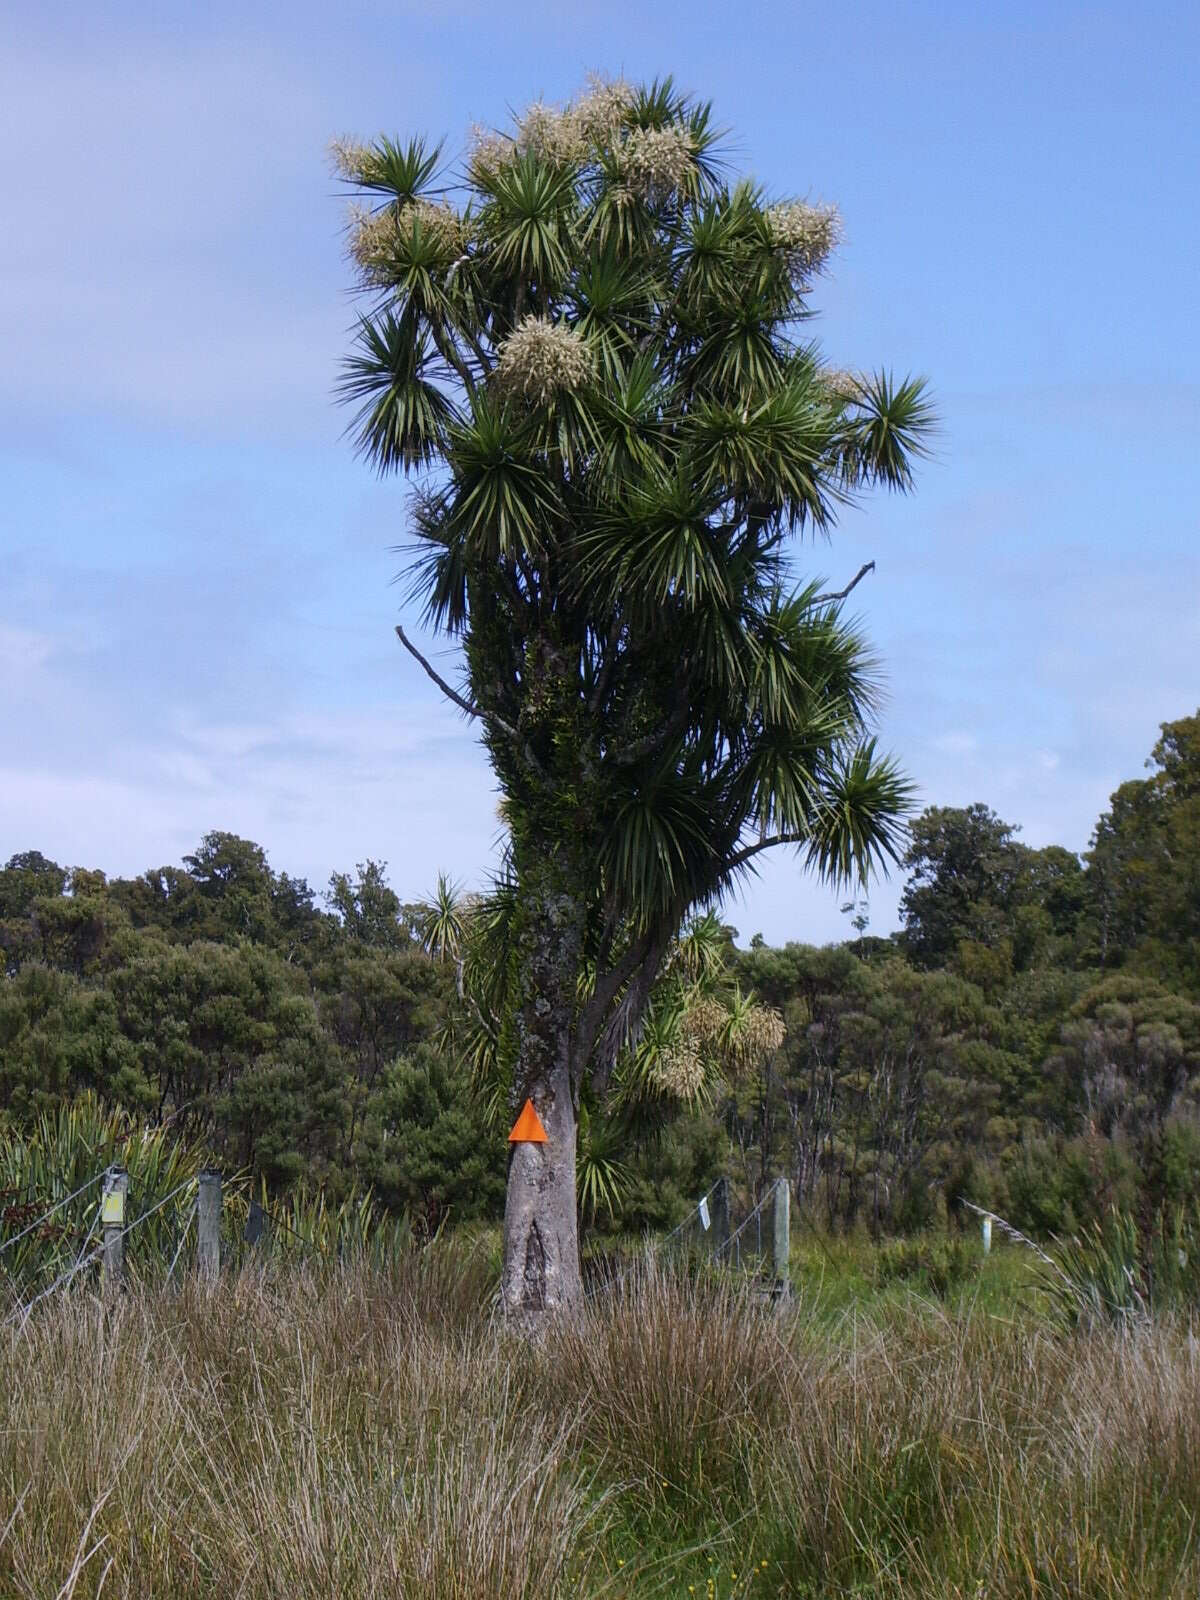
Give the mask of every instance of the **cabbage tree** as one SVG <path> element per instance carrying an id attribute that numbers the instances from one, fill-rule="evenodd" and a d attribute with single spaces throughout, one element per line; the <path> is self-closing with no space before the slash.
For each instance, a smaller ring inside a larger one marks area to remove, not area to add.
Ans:
<path id="1" fill-rule="evenodd" d="M 480 733 L 500 788 L 509 841 L 502 891 L 504 937 L 494 1044 L 516 1107 L 531 1096 L 550 1141 L 514 1147 L 508 1179 L 503 1296 L 509 1310 L 539 1312 L 579 1297 L 575 1161 L 580 1086 L 600 1096 L 643 1026 L 656 980 L 687 917 L 718 900 L 771 849 L 792 847 L 812 870 L 832 881 L 862 880 L 896 854 L 909 789 L 870 737 L 877 678 L 869 649 L 834 597 L 795 573 L 796 540 L 829 532 L 842 506 L 873 486 L 906 490 L 932 420 L 922 381 L 840 370 L 812 341 L 808 298 L 839 236 L 835 210 L 767 192 L 730 172 L 709 106 L 679 93 L 669 80 L 640 87 L 601 81 L 564 109 L 535 104 L 502 133 L 476 129 L 456 164 L 420 139 L 336 144 L 336 168 L 355 193 L 347 244 L 364 301 L 342 388 L 360 450 L 379 471 L 409 474 L 410 577 L 428 627 L 461 646 L 461 674 L 448 682 L 401 628 L 399 640 Z"/>

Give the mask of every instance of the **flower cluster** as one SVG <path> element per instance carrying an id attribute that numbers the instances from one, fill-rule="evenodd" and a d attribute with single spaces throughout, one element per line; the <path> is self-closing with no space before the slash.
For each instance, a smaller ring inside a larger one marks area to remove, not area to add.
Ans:
<path id="1" fill-rule="evenodd" d="M 529 107 L 519 121 L 516 142 L 517 148 L 561 165 L 569 165 L 585 158 L 587 151 L 587 138 L 577 118 L 570 107 L 560 109 L 538 101 Z"/>
<path id="2" fill-rule="evenodd" d="M 416 228 L 434 243 L 440 254 L 450 259 L 461 255 L 468 243 L 468 228 L 462 217 L 447 203 L 438 204 L 420 199 L 402 205 L 392 204 L 375 211 L 360 207 L 351 208 L 348 232 L 348 252 L 368 285 L 384 285 L 391 281 L 397 258 L 411 242 Z"/>
<path id="3" fill-rule="evenodd" d="M 862 381 L 855 373 L 833 367 L 824 369 L 821 375 L 826 389 L 835 401 L 845 403 L 852 403 L 862 400 Z"/>
<path id="4" fill-rule="evenodd" d="M 565 166 L 586 161 L 592 148 L 611 142 L 620 127 L 633 96 L 626 82 L 592 77 L 585 93 L 562 109 L 538 100 L 517 120 L 513 136 L 477 127 L 473 129 L 466 163 L 473 177 L 485 179 L 519 153 L 526 152 Z"/>
<path id="5" fill-rule="evenodd" d="M 352 206 L 350 210 L 347 237 L 347 249 L 350 257 L 358 267 L 365 283 L 379 285 L 387 280 L 389 263 L 393 261 L 398 237 L 397 208 L 391 205 L 374 212 L 362 206 Z"/>
<path id="6" fill-rule="evenodd" d="M 496 379 L 503 388 L 520 394 L 535 404 L 546 404 L 561 392 L 576 392 L 586 386 L 594 374 L 594 360 L 584 338 L 563 324 L 529 315 L 500 346 L 496 368 Z"/>
<path id="7" fill-rule="evenodd" d="M 765 216 L 773 244 L 784 252 L 790 270 L 795 277 L 803 280 L 820 270 L 836 246 L 841 236 L 841 219 L 834 206 L 813 206 L 797 201 L 778 203 L 769 208 Z"/>
<path id="8" fill-rule="evenodd" d="M 370 180 L 375 170 L 376 160 L 374 153 L 369 146 L 347 138 L 336 138 L 330 144 L 330 157 L 335 175 L 351 183 L 361 183 Z"/>
<path id="9" fill-rule="evenodd" d="M 467 223 L 448 202 L 434 203 L 419 198 L 403 209 L 402 218 L 405 228 L 410 230 L 413 223 L 419 224 L 423 233 L 431 235 L 445 254 L 457 257 L 462 253 L 469 239 L 469 229 Z"/>
<path id="10" fill-rule="evenodd" d="M 486 183 L 488 177 L 496 172 L 512 159 L 517 147 L 514 140 L 509 136 L 476 124 L 470 130 L 466 162 L 468 172 L 472 180 L 478 184 Z"/>
<path id="11" fill-rule="evenodd" d="M 695 148 L 691 135 L 675 126 L 658 129 L 633 129 L 621 147 L 622 168 L 629 187 L 644 200 L 652 202 L 673 194 L 683 186 L 695 168 Z"/>
<path id="12" fill-rule="evenodd" d="M 678 1099 L 687 1101 L 695 1098 L 704 1083 L 705 1071 L 701 1050 L 695 1041 L 684 1036 L 678 1042 L 662 1052 L 655 1065 L 654 1077 L 659 1088 Z"/>
<path id="13" fill-rule="evenodd" d="M 710 1045 L 718 1041 L 729 1020 L 729 1013 L 719 1001 L 710 996 L 701 996 L 691 1002 L 683 1018 L 682 1027 L 687 1035 L 701 1045 Z"/>
<path id="14" fill-rule="evenodd" d="M 740 1065 L 748 1067 L 767 1061 L 782 1045 L 786 1032 L 782 1016 L 773 1008 L 753 1004 L 737 1029 L 734 1050 Z"/>
<path id="15" fill-rule="evenodd" d="M 622 79 L 609 80 L 597 75 L 589 75 L 587 92 L 573 103 L 572 114 L 583 133 L 594 143 L 603 144 L 611 140 L 624 122 L 633 98 L 633 93 L 629 84 Z"/>

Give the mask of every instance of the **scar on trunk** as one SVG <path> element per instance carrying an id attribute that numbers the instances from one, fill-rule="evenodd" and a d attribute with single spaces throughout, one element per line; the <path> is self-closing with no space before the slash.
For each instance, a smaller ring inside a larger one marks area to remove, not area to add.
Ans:
<path id="1" fill-rule="evenodd" d="M 545 1249 L 537 1222 L 532 1221 L 526 1247 L 522 1304 L 527 1310 L 541 1310 L 545 1308 L 546 1290 L 546 1258 Z"/>

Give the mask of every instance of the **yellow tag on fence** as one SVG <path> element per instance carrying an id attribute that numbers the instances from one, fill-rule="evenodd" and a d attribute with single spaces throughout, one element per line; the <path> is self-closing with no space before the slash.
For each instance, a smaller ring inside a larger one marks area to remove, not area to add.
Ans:
<path id="1" fill-rule="evenodd" d="M 114 1189 L 105 1193 L 102 1199 L 101 1220 L 104 1225 L 113 1224 L 120 1226 L 124 1224 L 124 1195 L 122 1191 Z"/>

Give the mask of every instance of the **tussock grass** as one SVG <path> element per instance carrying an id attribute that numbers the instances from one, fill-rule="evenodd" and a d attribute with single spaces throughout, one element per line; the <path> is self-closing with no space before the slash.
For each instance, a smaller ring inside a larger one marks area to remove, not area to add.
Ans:
<path id="1" fill-rule="evenodd" d="M 877 1308 L 817 1317 L 803 1298 L 780 1310 L 720 1279 L 696 1281 L 653 1267 L 531 1339 L 492 1317 L 493 1263 L 450 1240 L 376 1267 L 272 1267 L 174 1293 L 136 1289 L 108 1307 L 84 1292 L 48 1303 L 0 1339 L 0 1596 L 113 1596 L 378 1597 L 731 1596 L 1059 1597 L 1194 1596 L 1200 1583 L 1200 1348 L 1184 1326 L 1168 1321 L 1075 1334 L 1039 1317 L 888 1294 Z"/>

